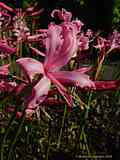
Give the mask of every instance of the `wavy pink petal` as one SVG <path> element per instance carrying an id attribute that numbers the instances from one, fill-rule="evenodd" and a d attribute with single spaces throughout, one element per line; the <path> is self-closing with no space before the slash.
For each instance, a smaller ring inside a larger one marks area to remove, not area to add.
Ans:
<path id="1" fill-rule="evenodd" d="M 70 85 L 68 84 L 72 85 L 71 84 L 78 87 L 83 88 L 94 88 L 95 90 L 95 85 L 93 81 L 91 80 L 90 79 L 88 75 L 82 73 L 78 70 L 74 70 L 76 71 L 61 71 L 52 73 L 53 76 L 61 83 L 65 85 L 67 84 Z"/>
<path id="2" fill-rule="evenodd" d="M 44 74 L 44 69 L 42 63 L 41 63 L 38 61 L 34 59 L 30 58 L 21 58 L 16 61 L 16 62 L 20 67 L 23 71 L 30 82 L 31 82 L 35 75 L 36 74 Z"/>
<path id="3" fill-rule="evenodd" d="M 78 34 L 81 30 L 81 27 L 84 25 L 80 20 L 76 19 L 77 20 L 73 20 L 72 23 L 75 27 L 76 25 L 77 32 Z"/>
<path id="4" fill-rule="evenodd" d="M 58 71 L 60 72 L 55 72 L 51 74 L 58 80 L 58 81 L 66 86 L 76 86 L 81 89 L 86 89 L 88 88 L 92 90 L 115 90 L 119 88 L 120 84 L 120 80 L 103 81 L 94 81 L 90 80 L 88 75 L 79 73 L 77 70 L 77 72 L 75 71 L 70 71 L 72 72 L 66 71 Z"/>
<path id="5" fill-rule="evenodd" d="M 47 97 L 48 91 L 49 91 L 51 82 L 50 81 L 47 77 L 44 76 L 37 84 L 33 87 L 31 95 L 29 96 L 26 102 L 27 104 L 27 110 L 29 110 L 36 109 L 37 105 L 42 103 L 45 99 Z"/>
<path id="6" fill-rule="evenodd" d="M 45 42 L 46 48 L 46 55 L 47 55 L 45 59 L 45 67 L 46 65 L 48 66 L 51 62 L 52 64 L 51 60 L 52 62 L 54 57 L 55 58 L 59 52 L 60 49 L 63 41 L 61 38 L 62 27 L 57 25 L 51 24 L 50 23 L 48 30 L 47 35 L 48 33 L 48 37 L 47 37 Z"/>
<path id="7" fill-rule="evenodd" d="M 48 54 L 49 57 L 48 60 L 46 55 L 47 63 L 45 60 L 45 66 L 46 70 L 53 71 L 59 70 L 62 67 L 66 64 L 68 63 L 68 62 L 74 54 L 76 52 L 77 48 L 77 44 L 76 33 L 74 27 L 71 25 L 67 26 L 69 25 L 66 25 L 62 26 L 62 36 L 61 34 L 63 41 L 60 45 L 59 41 L 59 39 L 57 39 L 58 42 L 56 42 L 56 41 L 56 37 L 53 41 L 53 39 L 50 39 L 51 43 L 52 43 L 54 44 L 49 46 L 51 50 L 50 51 Z M 58 44 L 61 46 L 57 49 L 57 47 L 56 43 Z M 55 32 L 53 35 L 54 36 Z M 53 56 L 50 55 L 52 54 Z M 54 29 L 54 25 L 53 28 Z M 52 31 L 54 32 L 54 30 Z M 52 47 L 53 46 L 55 47 Z"/>
<path id="8" fill-rule="evenodd" d="M 59 18 L 59 19 L 64 21 L 67 22 L 71 21 L 72 15 L 72 13 L 67 11 L 63 8 L 62 7 L 62 11 L 57 9 L 53 10 L 51 14 L 52 17 L 56 17 Z"/>

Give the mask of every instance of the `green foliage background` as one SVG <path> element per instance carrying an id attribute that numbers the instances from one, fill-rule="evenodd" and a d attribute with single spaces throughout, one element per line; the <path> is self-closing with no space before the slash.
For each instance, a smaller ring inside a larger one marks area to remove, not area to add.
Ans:
<path id="1" fill-rule="evenodd" d="M 120 31 L 120 0 L 116 0 L 114 7 L 113 14 L 113 27 L 119 31 Z"/>

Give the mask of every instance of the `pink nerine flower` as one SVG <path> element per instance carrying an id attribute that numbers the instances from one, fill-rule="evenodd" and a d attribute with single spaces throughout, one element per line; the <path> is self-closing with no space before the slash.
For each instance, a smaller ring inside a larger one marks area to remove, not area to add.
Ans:
<path id="1" fill-rule="evenodd" d="M 107 40 L 101 37 L 98 37 L 97 40 L 97 45 L 94 47 L 99 49 L 98 63 L 98 64 L 103 62 L 104 59 L 106 54 L 106 42 L 105 44 L 106 41 Z"/>
<path id="2" fill-rule="evenodd" d="M 88 45 L 90 36 L 90 33 L 84 35 L 80 34 L 82 24 L 80 20 L 71 21 L 72 14 L 63 9 L 62 11 L 56 10 L 52 13 L 52 17 L 53 16 L 57 15 L 60 19 L 64 21 L 59 26 L 53 23 L 49 24 L 48 29 L 43 30 L 39 30 L 40 34 L 37 34 L 33 36 L 26 34 L 27 29 L 23 19 L 19 19 L 21 23 L 16 23 L 16 27 L 17 31 L 21 31 L 16 35 L 19 39 L 17 40 L 22 40 L 33 41 L 39 41 L 39 39 L 42 39 L 42 43 L 45 47 L 45 53 L 40 52 L 39 50 L 33 47 L 28 43 L 29 46 L 32 51 L 40 55 L 44 56 L 44 63 L 39 62 L 39 61 L 32 58 L 21 58 L 16 61 L 17 64 L 23 72 L 24 76 L 26 80 L 22 80 L 22 82 L 20 85 L 16 85 L 16 83 L 11 83 L 7 81 L 2 79 L 4 77 L 6 78 L 9 72 L 8 69 L 9 65 L 0 67 L 0 73 L 1 79 L 0 84 L 0 91 L 6 91 L 5 89 L 12 91 L 14 90 L 18 96 L 25 88 L 30 87 L 32 88 L 24 102 L 26 106 L 26 111 L 28 114 L 32 114 L 34 110 L 38 108 L 41 103 L 46 99 L 52 83 L 53 84 L 66 101 L 69 107 L 71 107 L 73 103 L 72 100 L 72 96 L 68 94 L 67 89 L 66 91 L 65 86 L 70 85 L 75 86 L 81 89 L 90 89 L 94 90 L 99 89 L 116 89 L 120 85 L 120 81 L 92 81 L 86 73 L 91 69 L 87 67 L 78 69 L 71 71 L 61 71 L 62 67 L 64 67 L 78 50 L 83 50 L 88 49 Z M 9 47 L 4 41 L 0 40 L 0 51 L 5 53 L 10 54 L 14 53 L 17 49 Z M 105 48 L 105 44 L 103 39 L 99 37 L 97 46 L 100 50 L 100 55 L 99 62 L 104 58 Z M 24 18 L 18 15 L 21 12 L 15 12 L 19 18 Z M 31 12 L 34 8 L 29 8 L 27 12 Z M 1 5 L 7 9 L 3 4 Z M 38 75 L 38 78 L 35 76 Z M 11 9 L 8 10 L 11 11 Z M 41 77 L 42 74 L 42 79 Z"/>
<path id="3" fill-rule="evenodd" d="M 17 64 L 21 67 L 31 83 L 35 74 L 43 74 L 43 78 L 33 87 L 32 92 L 32 93 L 28 98 L 26 102 L 27 104 L 27 111 L 29 112 L 36 108 L 36 106 L 44 101 L 49 91 L 51 82 L 56 86 L 58 90 L 63 96 L 67 102 L 69 106 L 72 106 L 72 101 L 71 97 L 67 92 L 63 85 L 62 84 L 59 80 L 67 81 L 71 81 L 75 83 L 73 84 L 82 88 L 86 87 L 95 88 L 95 84 L 91 81 L 87 75 L 83 73 L 83 70 L 78 70 L 70 72 L 68 71 L 63 72 L 59 70 L 65 65 L 66 65 L 73 55 L 77 48 L 76 30 L 74 26 L 72 25 L 65 25 L 67 24 L 60 26 L 50 24 L 48 30 L 48 36 L 46 42 L 46 55 L 45 60 L 43 65 L 39 62 L 38 61 L 31 58 L 21 58 L 17 60 Z"/>
<path id="4" fill-rule="evenodd" d="M 72 106 L 72 100 L 71 95 L 68 94 L 64 86 L 69 85 L 73 85 L 81 89 L 88 89 L 88 88 L 93 90 L 100 89 L 115 89 L 120 85 L 120 81 L 92 81 L 86 73 L 86 72 L 90 70 L 90 68 L 82 68 L 72 71 L 61 71 L 61 68 L 68 63 L 71 58 L 78 49 L 78 44 L 81 49 L 86 48 L 88 48 L 87 43 L 88 45 L 88 37 L 81 39 L 80 44 L 78 42 L 77 32 L 78 34 L 80 30 L 79 31 L 80 25 L 77 23 L 69 22 L 70 19 L 68 17 L 68 21 L 63 23 L 59 25 L 54 25 L 56 24 L 52 23 L 48 26 L 48 30 L 43 31 L 46 35 L 44 42 L 46 50 L 45 55 L 45 59 L 43 64 L 36 60 L 31 58 L 21 58 L 17 60 L 17 64 L 21 67 L 30 83 L 33 84 L 33 80 L 35 75 L 37 74 L 41 74 L 44 76 L 32 87 L 32 92 L 25 102 L 27 106 L 27 113 L 32 113 L 34 109 L 36 109 L 46 98 L 51 85 L 51 83 L 53 83 L 64 98 L 69 106 Z M 104 42 L 102 38 L 98 40 L 98 45 L 97 48 L 98 46 L 102 52 L 104 47 Z"/>
<path id="5" fill-rule="evenodd" d="M 109 37 L 108 38 L 109 48 L 114 49 L 119 48 L 120 50 L 120 33 L 118 31 L 114 30 L 113 34 Z"/>
<path id="6" fill-rule="evenodd" d="M 29 35 L 30 37 L 30 32 L 29 28 L 28 28 L 23 15 L 22 16 L 22 12 L 20 10 L 20 15 L 15 16 L 13 19 L 14 20 L 13 27 L 14 27 L 13 30 L 14 34 L 17 38 L 18 41 L 25 40 L 26 40 Z"/>
<path id="7" fill-rule="evenodd" d="M 18 41 L 25 40 L 30 36 L 30 32 L 29 28 L 28 28 L 25 20 L 25 16 L 27 16 L 28 15 L 34 17 L 32 16 L 37 16 L 42 12 L 45 10 L 43 8 L 37 11 L 34 11 L 35 7 L 35 6 L 30 7 L 26 8 L 25 12 L 24 10 L 23 12 L 21 8 L 16 10 L 17 9 L 14 9 L 1 2 L 0 3 L 0 8 L 2 8 L 4 10 L 15 14 L 15 16 L 13 18 L 13 30 L 14 34 L 17 38 Z M 6 24 L 10 24 L 9 23 L 12 18 L 11 14 L 9 13 L 10 14 L 5 14 L 2 10 L 2 13 L 0 10 L 0 25 L 2 25 L 2 21 L 4 20 L 4 16 L 3 18 L 2 15 L 8 17 L 8 21 L 7 21 L 8 23 Z"/>
<path id="8" fill-rule="evenodd" d="M 0 28 L 1 30 L 3 26 L 4 27 L 8 26 L 11 20 L 11 16 L 7 13 L 5 13 L 4 9 L 2 12 L 0 9 Z"/>

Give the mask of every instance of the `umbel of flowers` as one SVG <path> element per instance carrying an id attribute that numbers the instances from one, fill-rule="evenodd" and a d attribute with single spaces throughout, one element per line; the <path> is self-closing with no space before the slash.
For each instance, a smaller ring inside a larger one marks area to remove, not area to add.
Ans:
<path id="1" fill-rule="evenodd" d="M 30 45 L 27 45 L 38 55 L 44 56 L 44 63 L 30 57 L 21 57 L 17 58 L 16 63 L 19 67 L 21 72 L 22 72 L 21 77 L 18 78 L 22 81 L 19 84 L 14 81 L 14 83 L 9 82 L 8 77 L 10 73 L 9 69 L 12 62 L 6 65 L 0 65 L 0 91 L 3 92 L 7 91 L 8 92 L 12 92 L 14 91 L 16 95 L 20 94 L 23 90 L 31 85 L 32 89 L 28 96 L 23 100 L 26 108 L 26 113 L 31 115 L 35 110 L 39 108 L 42 103 L 47 99 L 49 91 L 51 88 L 51 83 L 57 88 L 58 92 L 62 95 L 66 102 L 69 107 L 72 107 L 73 104 L 72 97 L 65 87 L 68 86 L 75 86 L 79 89 L 88 90 L 98 90 L 117 89 L 120 84 L 120 80 L 108 81 L 101 81 L 93 80 L 86 73 L 91 70 L 91 67 L 83 67 L 70 71 L 62 68 L 70 61 L 72 57 L 89 48 L 89 44 L 92 33 L 90 30 L 85 34 L 81 32 L 81 28 L 83 25 L 83 23 L 77 19 L 72 21 L 72 14 L 64 9 L 60 10 L 54 10 L 51 15 L 52 17 L 56 17 L 63 21 L 59 25 L 52 22 L 49 24 L 47 29 L 37 29 L 38 34 L 30 35 L 30 29 L 28 28 L 23 15 L 22 10 L 17 11 L 7 6 L 3 3 L 0 3 L 0 7 L 3 9 L 0 12 L 0 16 L 6 16 L 3 11 L 6 10 L 8 11 L 7 16 L 11 18 L 13 29 L 12 31 L 17 33 L 13 36 L 17 36 L 16 44 L 21 41 Z M 95 47 L 99 48 L 100 52 L 99 57 L 99 63 L 101 63 L 101 59 L 105 56 L 106 48 L 111 48 L 110 42 L 112 44 L 112 48 L 114 48 L 113 43 L 118 43 L 114 46 L 120 47 L 120 38 L 118 41 L 118 35 L 112 37 L 112 38 L 108 40 L 108 46 L 105 42 L 100 36 L 98 39 L 98 43 Z M 7 39 L 6 42 L 2 36 L 0 42 L 0 54 L 4 54 L 9 56 L 12 54 L 16 55 L 17 47 L 10 46 Z M 36 43 L 40 43 L 44 49 L 44 53 L 37 48 L 32 47 L 32 43 L 30 42 Z M 37 15 L 31 12 L 35 9 L 31 7 L 25 10 L 32 16 Z M 15 13 L 15 18 L 11 17 L 11 12 Z M 39 75 L 39 79 L 35 80 L 35 75 Z M 19 19 L 19 14 L 22 15 L 22 19 Z M 25 80 L 22 79 L 24 74 Z M 36 12 L 40 14 L 40 11 Z M 14 79 L 16 77 L 13 75 Z"/>

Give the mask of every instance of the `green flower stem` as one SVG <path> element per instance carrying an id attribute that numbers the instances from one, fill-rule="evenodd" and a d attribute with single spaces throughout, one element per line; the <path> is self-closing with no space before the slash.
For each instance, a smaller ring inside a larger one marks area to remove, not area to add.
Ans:
<path id="1" fill-rule="evenodd" d="M 84 130 L 85 128 L 86 120 L 88 117 L 89 110 L 90 106 L 93 93 L 92 90 L 89 94 L 88 103 L 86 107 L 86 109 L 84 117 L 84 122 L 81 130 L 80 137 L 79 136 L 80 141 L 80 143 L 82 139 L 84 143 L 83 146 L 85 143 L 85 146 L 87 150 L 88 155 L 91 156 L 90 149 L 89 151 L 89 146 L 87 142 L 87 138 Z"/>
<path id="2" fill-rule="evenodd" d="M 60 147 L 61 141 L 63 130 L 65 119 L 67 111 L 67 106 L 65 105 L 63 118 L 62 121 L 62 123 L 59 136 L 57 144 L 57 149 L 61 148 Z"/>
<path id="3" fill-rule="evenodd" d="M 93 93 L 94 92 L 90 91 L 88 101 L 88 103 L 86 107 L 85 118 L 84 116 L 85 120 L 88 118 L 88 114 L 90 106 Z"/>
<path id="4" fill-rule="evenodd" d="M 104 62 L 106 62 L 106 58 L 108 55 L 113 49 L 111 47 L 105 54 L 104 56 L 98 65 L 97 70 L 95 76 L 95 81 L 97 79 L 99 75 L 102 68 Z"/>

